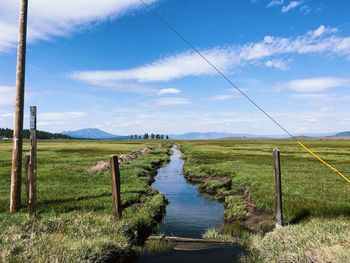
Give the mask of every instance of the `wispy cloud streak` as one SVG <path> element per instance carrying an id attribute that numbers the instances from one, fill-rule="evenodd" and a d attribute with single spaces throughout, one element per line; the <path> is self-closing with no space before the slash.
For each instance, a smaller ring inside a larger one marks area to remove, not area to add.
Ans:
<path id="1" fill-rule="evenodd" d="M 222 71 L 227 73 L 237 68 L 252 64 L 263 65 L 283 70 L 287 70 L 290 60 L 283 60 L 277 56 L 296 54 L 304 55 L 309 54 L 331 55 L 350 59 L 350 37 L 337 36 L 337 29 L 328 27 L 322 25 L 315 30 L 309 31 L 304 35 L 288 38 L 280 37 L 266 36 L 262 41 L 238 46 L 234 46 L 222 48 L 218 47 L 210 49 L 201 50 L 202 54 Z M 77 71 L 70 74 L 70 78 L 97 86 L 114 85 L 129 83 L 166 82 L 172 80 L 192 76 L 208 76 L 216 74 L 215 70 L 200 57 L 195 53 L 191 51 L 187 51 L 166 57 L 154 62 L 130 69 L 103 71 L 99 70 L 93 71 Z"/>
<path id="2" fill-rule="evenodd" d="M 77 30 L 90 25 L 96 22 L 117 18 L 129 10 L 142 7 L 142 3 L 138 0 L 120 0 L 116 1 L 106 0 L 93 1 L 85 0 L 61 0 L 57 1 L 37 0 L 30 0 L 28 10 L 28 36 L 29 42 L 40 40 L 46 40 L 55 37 L 68 35 Z M 18 1 L 4 0 L 0 0 L 0 53 L 7 51 L 14 47 L 17 42 L 18 12 Z M 158 0 L 144 0 L 150 4 Z"/>
<path id="3" fill-rule="evenodd" d="M 285 87 L 291 90 L 298 92 L 316 92 L 325 91 L 333 88 L 346 87 L 350 87 L 350 80 L 349 78 L 327 77 L 320 77 L 318 78 L 299 79 L 293 80 L 281 85 L 281 87 Z"/>
<path id="4" fill-rule="evenodd" d="M 165 89 L 161 89 L 158 93 L 159 95 L 172 94 L 177 94 L 181 93 L 181 90 L 174 88 L 167 88 Z"/>
<path id="5" fill-rule="evenodd" d="M 291 1 L 288 5 L 284 6 L 281 11 L 283 12 L 281 13 L 286 13 L 296 8 L 302 4 L 302 1 Z"/>

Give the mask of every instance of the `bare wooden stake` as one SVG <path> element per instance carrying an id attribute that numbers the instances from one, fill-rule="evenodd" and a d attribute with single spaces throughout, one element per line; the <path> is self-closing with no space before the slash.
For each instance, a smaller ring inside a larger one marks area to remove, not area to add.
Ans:
<path id="1" fill-rule="evenodd" d="M 24 98 L 25 76 L 26 45 L 27 25 L 27 20 L 28 0 L 20 0 L 20 10 L 19 25 L 18 46 L 17 59 L 16 82 L 16 90 L 15 111 L 14 120 L 13 143 L 12 161 L 11 182 L 10 205 L 10 212 L 14 213 L 19 211 L 21 204 L 21 185 L 22 163 L 22 152 L 23 116 Z"/>
<path id="2" fill-rule="evenodd" d="M 112 180 L 112 194 L 113 198 L 114 214 L 116 220 L 118 220 L 122 218 L 122 208 L 121 204 L 120 185 L 120 174 L 118 158 L 116 155 L 112 155 L 111 157 L 110 155 L 110 169 Z"/>
<path id="3" fill-rule="evenodd" d="M 282 227 L 283 225 L 283 219 L 282 200 L 281 179 L 281 171 L 280 156 L 280 152 L 276 147 L 273 151 L 274 166 L 275 176 L 275 211 L 276 223 L 276 227 Z"/>
<path id="4" fill-rule="evenodd" d="M 28 204 L 29 216 L 31 217 L 35 217 L 36 215 L 36 200 L 37 168 L 36 156 L 37 148 L 36 126 L 36 122 L 37 110 L 35 106 L 31 106 L 30 109 L 30 141 L 31 145 L 30 150 L 29 174 L 28 179 L 29 177 L 29 189 Z"/>
<path id="5" fill-rule="evenodd" d="M 27 153 L 25 156 L 25 171 L 26 187 L 26 201 L 28 207 L 29 199 L 29 169 L 30 157 L 30 153 Z"/>

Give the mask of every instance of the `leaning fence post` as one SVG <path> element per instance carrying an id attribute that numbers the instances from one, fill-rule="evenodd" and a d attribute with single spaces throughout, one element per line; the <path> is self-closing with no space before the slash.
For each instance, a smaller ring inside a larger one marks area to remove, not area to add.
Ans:
<path id="1" fill-rule="evenodd" d="M 37 109 L 35 106 L 31 106 L 30 109 L 30 151 L 29 174 L 28 179 L 29 177 L 29 189 L 28 204 L 29 216 L 31 217 L 35 217 L 36 215 L 36 177 L 37 169 L 36 154 L 37 146 L 36 125 Z"/>
<path id="2" fill-rule="evenodd" d="M 26 194 L 26 203 L 28 207 L 29 201 L 29 171 L 30 157 L 30 153 L 27 153 L 25 156 L 25 178 Z"/>
<path id="3" fill-rule="evenodd" d="M 114 216 L 117 220 L 122 218 L 122 208 L 121 204 L 120 185 L 120 174 L 118 158 L 116 155 L 112 155 L 111 157 L 110 155 L 110 169 L 112 180 L 112 192 L 113 200 L 114 212 Z"/>
<path id="4" fill-rule="evenodd" d="M 283 225 L 283 219 L 282 200 L 281 179 L 281 171 L 280 156 L 280 152 L 276 147 L 273 151 L 274 166 L 275 176 L 275 211 L 276 223 L 276 227 L 282 227 Z"/>

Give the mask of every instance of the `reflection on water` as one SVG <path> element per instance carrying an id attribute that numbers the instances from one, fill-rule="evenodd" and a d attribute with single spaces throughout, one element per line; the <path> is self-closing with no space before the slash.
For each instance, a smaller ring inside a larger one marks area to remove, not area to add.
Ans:
<path id="1" fill-rule="evenodd" d="M 162 223 L 159 228 L 158 233 L 163 233 L 166 235 L 173 235 L 183 237 L 187 237 L 200 238 L 206 229 L 222 225 L 224 209 L 223 205 L 208 195 L 199 193 L 196 186 L 187 182 L 182 173 L 184 162 L 181 158 L 181 152 L 174 146 L 170 162 L 166 167 L 159 169 L 155 183 L 151 186 L 164 194 L 169 203 L 166 208 L 166 214 Z"/>
<path id="2" fill-rule="evenodd" d="M 174 145 L 170 162 L 167 166 L 159 169 L 156 178 L 156 180 L 152 187 L 163 193 L 169 202 L 166 208 L 166 214 L 156 233 L 170 236 L 200 238 L 205 231 L 209 228 L 217 227 L 223 224 L 223 219 L 224 209 L 223 205 L 208 195 L 199 193 L 196 186 L 187 182 L 182 173 L 184 162 L 181 158 L 181 152 Z M 202 263 L 209 262 L 237 262 L 240 255 L 245 253 L 244 248 L 238 245 L 223 245 L 219 246 L 214 246 L 209 249 L 197 251 L 191 251 L 171 250 L 158 255 L 142 255 L 137 262 L 198 262 Z"/>

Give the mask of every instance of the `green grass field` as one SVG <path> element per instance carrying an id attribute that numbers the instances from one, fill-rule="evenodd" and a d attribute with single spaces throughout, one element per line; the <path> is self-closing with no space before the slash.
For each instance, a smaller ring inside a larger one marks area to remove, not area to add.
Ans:
<path id="1" fill-rule="evenodd" d="M 123 154 L 155 144 L 157 142 L 144 141 L 38 141 L 38 173 L 37 192 L 39 218 L 35 221 L 28 219 L 27 210 L 24 206 L 19 214 L 9 214 L 10 171 L 12 146 L 11 142 L 0 142 L 0 262 L 67 262 L 100 261 L 109 257 L 119 258 L 128 257 L 134 253 L 132 247 L 155 222 L 154 219 L 162 212 L 165 202 L 162 196 L 151 188 L 147 182 L 157 166 L 167 161 L 169 145 L 157 149 L 151 153 L 142 156 L 121 168 L 123 212 L 123 220 L 115 223 L 112 216 L 112 204 L 110 176 L 108 171 L 95 174 L 89 174 L 86 169 L 102 160 L 106 160 L 112 154 Z M 22 204 L 25 205 L 25 189 L 23 185 L 22 192 Z M 29 144 L 25 143 L 24 152 L 28 151 Z"/>
<path id="2" fill-rule="evenodd" d="M 225 200 L 225 217 L 228 222 L 238 220 L 258 231 L 263 232 L 264 228 L 273 224 L 274 197 L 274 175 L 272 161 L 272 151 L 275 146 L 281 150 L 283 203 L 285 219 L 290 225 L 280 230 L 264 235 L 245 235 L 246 242 L 252 250 L 254 260 L 260 260 L 266 262 L 350 262 L 350 185 L 316 160 L 293 142 L 288 140 L 215 140 L 213 141 L 184 141 L 179 143 L 186 161 L 184 169 L 186 176 L 190 179 L 201 183 L 201 189 L 214 194 L 219 198 Z M 322 140 L 308 140 L 304 143 L 327 161 L 349 176 L 350 172 L 350 141 Z M 215 235 L 215 230 L 208 232 L 211 236 Z M 333 247 L 334 253 L 330 253 Z"/>
<path id="3" fill-rule="evenodd" d="M 208 231 L 207 237 L 243 241 L 252 253 L 245 261 L 252 262 L 350 262 L 350 186 L 294 143 L 286 140 L 214 140 L 212 141 L 178 141 L 185 162 L 184 171 L 187 178 L 200 183 L 200 188 L 214 195 L 225 203 L 225 218 L 228 223 L 220 229 Z M 155 222 L 155 218 L 161 213 L 165 203 L 163 196 L 152 189 L 147 182 L 157 166 L 168 159 L 168 151 L 170 144 L 142 156 L 121 168 L 122 180 L 123 220 L 114 223 L 112 215 L 110 176 L 108 171 L 90 175 L 86 169 L 113 154 L 122 154 L 154 144 L 152 141 L 40 141 L 38 147 L 38 206 L 39 218 L 34 222 L 28 218 L 25 206 L 18 215 L 9 214 L 9 203 L 11 148 L 11 142 L 0 142 L 0 262 L 100 262 L 110 258 L 122 261 L 134 256 L 139 249 L 135 249 L 135 244 Z M 307 140 L 305 144 L 348 176 L 350 173 L 350 141 L 316 140 Z M 273 224 L 274 192 L 274 181 L 272 161 L 272 150 L 275 146 L 281 149 L 283 190 L 283 203 L 286 227 L 264 234 Z M 243 229 L 248 226 L 257 232 L 251 233 Z M 25 204 L 24 186 L 22 192 L 22 203 Z M 26 142 L 24 152 L 29 150 Z"/>

